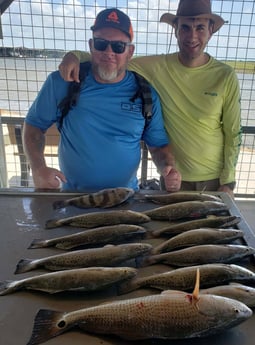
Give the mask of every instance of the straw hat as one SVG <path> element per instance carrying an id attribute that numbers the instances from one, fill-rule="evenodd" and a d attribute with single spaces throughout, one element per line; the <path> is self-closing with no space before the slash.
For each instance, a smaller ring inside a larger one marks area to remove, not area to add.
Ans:
<path id="1" fill-rule="evenodd" d="M 213 29 L 213 33 L 219 30 L 224 23 L 226 23 L 223 18 L 216 14 L 212 13 L 210 0 L 180 0 L 176 15 L 170 13 L 166 13 L 161 16 L 160 21 L 168 24 L 174 27 L 176 23 L 177 17 L 202 18 L 206 18 L 212 20 L 214 24 Z"/>

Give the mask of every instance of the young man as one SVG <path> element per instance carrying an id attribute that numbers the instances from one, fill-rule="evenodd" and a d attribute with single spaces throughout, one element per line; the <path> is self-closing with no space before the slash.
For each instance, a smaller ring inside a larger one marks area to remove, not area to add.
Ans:
<path id="1" fill-rule="evenodd" d="M 176 15 L 168 13 L 163 14 L 160 20 L 174 27 L 179 48 L 179 52 L 172 54 L 141 57 L 133 59 L 129 64 L 128 68 L 141 74 L 149 81 L 159 94 L 161 102 L 165 126 L 171 141 L 176 162 L 176 166 L 182 176 L 181 190 L 192 190 L 221 191 L 228 192 L 232 197 L 235 184 L 235 167 L 237 162 L 241 141 L 240 98 L 240 93 L 238 79 L 233 69 L 229 66 L 218 61 L 205 52 L 207 44 L 213 34 L 218 31 L 224 23 L 223 19 L 211 11 L 210 0 L 180 0 Z M 79 58 L 88 59 L 88 54 L 80 52 L 74 52 L 75 55 L 68 53 L 60 65 L 61 76 L 67 80 L 78 80 Z"/>
<path id="2" fill-rule="evenodd" d="M 23 140 L 25 151 L 28 157 L 34 181 L 35 188 L 58 188 L 61 180 L 64 190 L 87 191 L 93 191 L 113 187 L 128 187 L 138 190 L 138 183 L 136 175 L 140 160 L 140 141 L 144 140 L 159 171 L 162 175 L 168 191 L 177 191 L 180 187 L 180 175 L 174 167 L 174 158 L 170 152 L 167 135 L 164 128 L 159 99 L 156 92 L 152 89 L 153 106 L 151 119 L 147 125 L 142 112 L 142 101 L 139 97 L 134 100 L 129 100 L 137 93 L 138 85 L 133 73 L 126 70 L 129 61 L 134 53 L 133 36 L 132 26 L 129 17 L 117 9 L 107 9 L 99 13 L 92 28 L 93 38 L 89 40 L 91 56 L 91 67 L 81 87 L 77 104 L 70 109 L 66 115 L 62 118 L 59 104 L 67 95 L 69 83 L 63 80 L 58 71 L 53 72 L 47 79 L 30 109 L 25 120 Z M 60 171 L 46 166 L 44 155 L 44 142 L 45 132 L 53 123 L 57 123 L 61 136 L 59 150 Z"/>

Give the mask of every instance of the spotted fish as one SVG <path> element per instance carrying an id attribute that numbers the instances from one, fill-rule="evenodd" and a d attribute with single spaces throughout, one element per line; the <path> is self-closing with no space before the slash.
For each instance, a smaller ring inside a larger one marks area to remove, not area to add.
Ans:
<path id="1" fill-rule="evenodd" d="M 70 217 L 59 219 L 51 219 L 46 222 L 45 227 L 47 229 L 59 227 L 67 225 L 69 226 L 90 228 L 109 225 L 114 225 L 123 223 L 128 224 L 141 224 L 150 221 L 150 217 L 140 212 L 129 210 L 115 210 L 113 211 L 109 211 L 95 212 L 87 213 Z"/>
<path id="2" fill-rule="evenodd" d="M 124 339 L 133 340 L 149 339 L 153 338 L 162 339 L 183 339 L 199 337 L 203 337 L 218 333 L 235 326 L 243 322 L 252 316 L 252 310 L 242 303 L 238 301 L 220 296 L 210 295 L 199 295 L 199 283 L 196 283 L 193 293 L 189 294 L 181 291 L 165 291 L 159 294 L 105 303 L 100 305 L 83 309 L 67 312 L 61 312 L 41 309 L 36 315 L 32 335 L 27 345 L 33 345 L 40 344 L 69 330 L 77 326 L 83 331 L 98 334 L 112 334 Z"/>

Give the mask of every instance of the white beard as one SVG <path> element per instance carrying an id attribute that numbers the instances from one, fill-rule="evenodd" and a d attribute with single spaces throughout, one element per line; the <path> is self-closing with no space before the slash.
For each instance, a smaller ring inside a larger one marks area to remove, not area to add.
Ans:
<path id="1" fill-rule="evenodd" d="M 99 66 L 98 67 L 97 72 L 99 77 L 101 77 L 99 78 L 106 81 L 110 81 L 116 79 L 118 75 L 117 69 L 116 69 L 113 71 L 109 71 L 104 68 L 103 68 Z"/>

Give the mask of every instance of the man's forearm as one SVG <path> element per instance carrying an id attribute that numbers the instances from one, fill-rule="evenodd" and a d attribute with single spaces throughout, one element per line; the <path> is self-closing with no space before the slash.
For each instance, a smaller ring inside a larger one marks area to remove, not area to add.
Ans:
<path id="1" fill-rule="evenodd" d="M 175 160 L 173 155 L 171 151 L 171 149 L 169 145 L 167 145 L 163 147 L 150 147 L 149 149 L 152 159 L 156 166 L 159 173 L 162 174 L 164 168 L 168 166 L 175 167 Z"/>
<path id="2" fill-rule="evenodd" d="M 37 128 L 25 123 L 24 125 L 23 132 L 23 141 L 24 151 L 29 161 L 30 166 L 32 170 L 37 170 L 41 168 L 46 166 L 46 164 L 44 156 L 45 140 L 45 136 L 43 132 L 38 128 Z"/>

